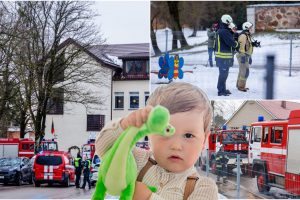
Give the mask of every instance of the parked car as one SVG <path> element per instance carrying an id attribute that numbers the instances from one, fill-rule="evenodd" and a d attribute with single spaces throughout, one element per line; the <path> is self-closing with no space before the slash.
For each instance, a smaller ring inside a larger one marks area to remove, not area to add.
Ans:
<path id="1" fill-rule="evenodd" d="M 30 162 L 29 158 L 25 157 L 20 157 L 16 158 L 4 158 L 0 159 L 0 182 L 4 183 L 5 186 L 9 183 L 14 183 L 19 186 L 24 182 L 28 182 L 28 183 L 32 184 L 32 170 L 29 160 Z"/>
<path id="2" fill-rule="evenodd" d="M 92 161 L 92 165 L 91 178 L 91 184 L 93 187 L 96 183 L 98 179 L 98 172 L 100 167 L 101 161 L 99 157 L 97 157 L 99 156 L 95 154 Z"/>
<path id="3" fill-rule="evenodd" d="M 47 184 L 51 185 L 54 183 L 59 183 L 67 187 L 69 187 L 71 183 L 75 183 L 75 168 L 72 164 L 72 160 L 71 162 L 70 157 L 67 153 L 60 151 L 44 151 L 38 154 L 37 154 L 35 159 L 34 160 L 34 177 L 33 175 L 34 182 L 36 187 L 40 187 L 40 184 L 45 183 L 49 183 Z"/>

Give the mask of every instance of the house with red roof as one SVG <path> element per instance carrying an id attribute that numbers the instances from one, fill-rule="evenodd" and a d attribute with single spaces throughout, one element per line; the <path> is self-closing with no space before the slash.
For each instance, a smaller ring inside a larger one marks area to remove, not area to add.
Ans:
<path id="1" fill-rule="evenodd" d="M 275 119 L 287 119 L 289 116 L 291 110 L 293 110 L 300 109 L 300 103 L 296 102 L 281 100 L 283 101 L 271 100 L 247 100 L 249 101 L 244 101 L 242 104 L 234 114 L 229 118 L 225 124 L 226 125 L 228 129 L 240 129 L 244 126 L 249 126 L 254 122 L 258 121 L 258 116 L 263 116 L 265 121 Z"/>

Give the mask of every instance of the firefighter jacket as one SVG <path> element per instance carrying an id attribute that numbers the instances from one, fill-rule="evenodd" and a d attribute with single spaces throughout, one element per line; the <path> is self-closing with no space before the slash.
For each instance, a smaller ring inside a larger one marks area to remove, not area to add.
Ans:
<path id="1" fill-rule="evenodd" d="M 234 40 L 233 33 L 232 35 L 231 31 L 226 24 L 222 23 L 221 24 L 216 36 L 215 53 L 216 60 L 217 59 L 232 59 L 233 57 L 233 53 L 236 48 L 238 48 L 238 42 Z"/>
<path id="2" fill-rule="evenodd" d="M 216 167 L 218 168 L 222 168 L 223 165 L 226 165 L 229 159 L 228 155 L 223 151 L 218 151 L 218 152 L 216 156 Z"/>
<path id="3" fill-rule="evenodd" d="M 243 31 L 238 38 L 239 46 L 239 53 L 244 54 L 251 56 L 253 52 L 253 48 L 251 40 L 251 37 L 249 31 Z"/>
<path id="4" fill-rule="evenodd" d="M 208 42 L 208 48 L 214 48 L 215 46 L 215 44 L 216 32 L 211 29 L 209 29 L 207 30 Z"/>

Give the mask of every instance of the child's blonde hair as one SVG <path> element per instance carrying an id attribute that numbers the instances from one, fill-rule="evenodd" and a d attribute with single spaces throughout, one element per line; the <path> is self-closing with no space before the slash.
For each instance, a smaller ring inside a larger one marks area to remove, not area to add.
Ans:
<path id="1" fill-rule="evenodd" d="M 212 110 L 210 102 L 206 94 L 198 87 L 188 83 L 174 83 L 174 82 L 164 86 L 160 86 L 152 93 L 147 101 L 147 105 L 155 106 L 157 105 L 161 105 L 165 107 L 169 110 L 170 114 L 173 114 L 181 112 L 185 112 L 193 110 L 198 110 L 203 113 L 204 119 L 204 129 L 205 133 L 209 133 L 212 115 Z"/>

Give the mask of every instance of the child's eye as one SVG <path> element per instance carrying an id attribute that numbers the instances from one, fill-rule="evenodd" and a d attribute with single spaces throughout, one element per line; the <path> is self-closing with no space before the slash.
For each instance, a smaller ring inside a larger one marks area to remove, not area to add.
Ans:
<path id="1" fill-rule="evenodd" d="M 193 134 L 189 133 L 185 133 L 184 136 L 186 138 L 193 138 L 195 136 Z"/>

